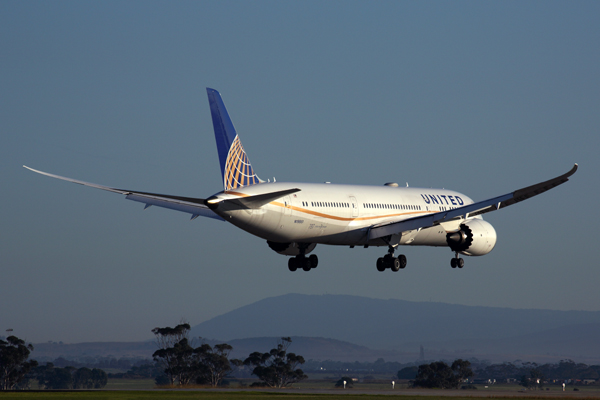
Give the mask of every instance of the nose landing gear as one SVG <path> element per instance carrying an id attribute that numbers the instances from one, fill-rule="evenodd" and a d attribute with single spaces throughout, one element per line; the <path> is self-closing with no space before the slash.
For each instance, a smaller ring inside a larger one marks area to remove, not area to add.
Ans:
<path id="1" fill-rule="evenodd" d="M 455 252 L 455 257 L 451 259 L 451 267 L 454 268 L 463 268 L 464 266 L 464 259 L 463 259 L 458 256 L 458 252 Z"/>

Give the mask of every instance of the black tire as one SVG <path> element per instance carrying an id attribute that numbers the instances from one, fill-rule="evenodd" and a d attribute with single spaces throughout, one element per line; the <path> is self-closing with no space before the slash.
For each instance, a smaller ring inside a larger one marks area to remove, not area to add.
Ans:
<path id="1" fill-rule="evenodd" d="M 313 254 L 309 256 L 309 259 L 311 263 L 311 268 L 317 268 L 318 264 L 318 259 L 317 255 Z"/>
<path id="2" fill-rule="evenodd" d="M 457 261 L 457 267 L 459 268 L 463 268 L 464 266 L 464 259 L 460 258 Z"/>
<path id="3" fill-rule="evenodd" d="M 391 267 L 390 267 L 392 271 L 396 272 L 400 270 L 400 260 L 397 258 L 393 258 L 391 265 Z"/>
<path id="4" fill-rule="evenodd" d="M 406 267 L 407 263 L 407 259 L 405 255 L 401 254 L 398 258 L 400 262 L 400 268 L 403 269 Z"/>
<path id="5" fill-rule="evenodd" d="M 312 268 L 312 264 L 310 259 L 308 258 L 302 258 L 304 259 L 300 259 L 299 262 L 302 266 L 302 269 L 305 271 L 310 271 Z"/>
<path id="6" fill-rule="evenodd" d="M 288 269 L 292 272 L 296 271 L 297 269 L 297 265 L 296 260 L 294 257 L 290 257 L 288 261 Z"/>
<path id="7" fill-rule="evenodd" d="M 384 259 L 383 258 L 379 258 L 378 257 L 376 267 L 377 265 L 377 270 L 381 272 L 385 271 L 386 268 L 384 263 Z"/>
<path id="8" fill-rule="evenodd" d="M 394 257 L 390 254 L 388 252 L 383 258 L 384 267 L 387 269 L 388 268 L 392 268 L 393 266 L 394 261 Z"/>
<path id="9" fill-rule="evenodd" d="M 456 268 L 457 266 L 457 261 L 456 261 L 457 259 L 456 258 L 452 258 L 451 261 L 451 266 L 452 268 Z"/>

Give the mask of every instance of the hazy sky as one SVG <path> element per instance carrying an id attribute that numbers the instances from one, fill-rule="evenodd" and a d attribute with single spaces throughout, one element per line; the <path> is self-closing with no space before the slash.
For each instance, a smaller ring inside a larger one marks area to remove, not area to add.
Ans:
<path id="1" fill-rule="evenodd" d="M 0 224 L 0 335 L 8 328 L 29 341 L 147 340 L 155 326 L 174 326 L 184 317 L 194 324 L 258 300 L 287 293 L 360 295 L 368 297 L 520 308 L 600 310 L 600 264 L 597 256 L 600 215 L 596 208 L 600 194 L 600 3 L 595 1 L 467 2 L 339 1 L 43 2 L 1 1 L 0 6 Z M 223 189 L 205 87 L 220 90 L 257 175 L 284 181 L 380 184 L 391 181 L 414 186 L 451 188 L 479 201 L 563 174 L 577 161 L 581 168 L 567 184 L 531 200 L 484 217 L 495 226 L 499 239 L 493 252 L 483 257 L 468 257 L 463 270 L 452 270 L 448 248 L 402 248 L 409 261 L 405 271 L 378 273 L 374 263 L 387 249 L 316 246 L 320 267 L 308 273 L 287 271 L 287 258 L 270 250 L 265 242 L 223 222 L 152 207 L 147 209 L 118 195 L 44 177 L 22 169 L 23 165 L 82 180 L 129 189 L 205 198 Z"/>

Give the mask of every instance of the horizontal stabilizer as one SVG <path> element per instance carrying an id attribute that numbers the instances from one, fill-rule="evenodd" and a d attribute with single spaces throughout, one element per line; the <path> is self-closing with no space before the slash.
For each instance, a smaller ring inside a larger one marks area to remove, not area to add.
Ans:
<path id="1" fill-rule="evenodd" d="M 456 220 L 465 219 L 500 209 L 530 198 L 547 191 L 568 181 L 568 178 L 574 174 L 579 167 L 576 163 L 570 171 L 558 177 L 503 195 L 450 210 L 408 219 L 400 221 L 372 227 L 369 232 L 369 239 L 373 239 L 417 229 L 425 228 Z"/>
<path id="2" fill-rule="evenodd" d="M 262 206 L 287 195 L 301 191 L 297 188 L 280 191 L 267 193 L 263 194 L 223 200 L 216 197 L 207 198 L 206 204 L 211 208 L 216 208 L 220 204 L 232 205 L 236 208 L 247 209 L 256 209 L 262 207 Z"/>

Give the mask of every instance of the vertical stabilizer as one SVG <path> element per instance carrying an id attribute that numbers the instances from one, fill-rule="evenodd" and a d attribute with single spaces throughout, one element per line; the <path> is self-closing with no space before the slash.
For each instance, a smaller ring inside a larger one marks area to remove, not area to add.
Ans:
<path id="1" fill-rule="evenodd" d="M 256 184 L 262 182 L 255 173 L 244 150 L 231 120 L 219 92 L 208 87 L 207 90 L 212 118 L 215 136 L 225 190 L 231 190 L 240 187 Z"/>

